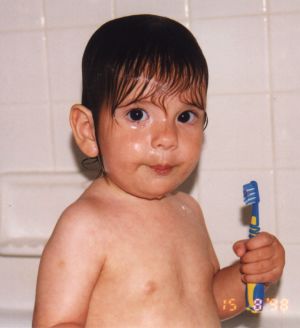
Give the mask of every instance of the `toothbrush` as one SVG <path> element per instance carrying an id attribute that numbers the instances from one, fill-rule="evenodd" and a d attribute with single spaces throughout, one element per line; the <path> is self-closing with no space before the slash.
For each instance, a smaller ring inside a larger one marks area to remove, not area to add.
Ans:
<path id="1" fill-rule="evenodd" d="M 257 182 L 256 181 L 252 181 L 243 186 L 244 204 L 252 206 L 252 211 L 251 220 L 249 228 L 249 238 L 253 238 L 260 232 L 259 219 L 259 205 L 260 200 Z M 253 313 L 258 313 L 262 311 L 264 303 L 264 284 L 260 283 L 247 283 L 246 288 L 246 310 L 247 310 Z"/>

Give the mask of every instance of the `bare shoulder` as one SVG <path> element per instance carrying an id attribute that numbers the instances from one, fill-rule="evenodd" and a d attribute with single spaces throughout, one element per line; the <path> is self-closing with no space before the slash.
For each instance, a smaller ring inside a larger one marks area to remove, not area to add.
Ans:
<path id="1" fill-rule="evenodd" d="M 68 237 L 61 240 L 55 240 L 60 242 L 66 241 L 71 242 L 73 237 L 78 242 L 87 242 L 92 243 L 101 242 L 105 233 L 105 225 L 108 221 L 107 217 L 109 213 L 109 207 L 106 201 L 98 195 L 98 190 L 95 190 L 91 187 L 86 191 L 73 203 L 64 210 L 57 223 L 49 242 L 51 242 L 53 238 L 60 239 L 56 236 Z"/>
<path id="2" fill-rule="evenodd" d="M 202 210 L 200 205 L 198 201 L 193 197 L 189 194 L 180 191 L 176 193 L 175 196 L 178 200 L 179 201 L 183 203 L 191 209 L 194 213 L 194 215 L 201 220 L 204 220 Z"/>
<path id="3" fill-rule="evenodd" d="M 106 255 L 105 239 L 100 229 L 101 215 L 95 205 L 95 198 L 83 196 L 65 210 L 59 219 L 55 228 L 43 252 L 39 268 L 34 317 L 33 321 L 35 326 L 52 326 L 62 323 L 72 322 L 80 325 L 84 325 L 88 309 L 89 303 L 95 284 L 99 278 L 102 269 L 105 263 Z"/>

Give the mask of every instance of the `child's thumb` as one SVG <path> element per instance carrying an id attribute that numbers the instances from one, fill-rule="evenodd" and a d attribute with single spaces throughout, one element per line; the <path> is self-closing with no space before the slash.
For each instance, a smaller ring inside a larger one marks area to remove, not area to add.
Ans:
<path id="1" fill-rule="evenodd" d="M 233 250 L 238 257 L 242 257 L 246 252 L 247 248 L 246 250 L 246 244 L 247 240 L 241 240 L 236 242 L 235 242 L 233 246 Z"/>

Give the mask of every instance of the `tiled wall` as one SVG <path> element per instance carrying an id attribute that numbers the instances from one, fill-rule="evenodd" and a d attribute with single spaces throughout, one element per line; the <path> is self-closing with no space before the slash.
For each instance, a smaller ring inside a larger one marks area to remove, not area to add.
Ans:
<path id="1" fill-rule="evenodd" d="M 261 212 L 263 229 L 277 234 L 286 247 L 287 263 L 285 274 L 278 288 L 273 288 L 272 294 L 279 305 L 267 306 L 261 319 L 244 316 L 224 324 L 224 327 L 270 327 L 271 321 L 273 327 L 300 327 L 300 291 L 298 258 L 300 251 L 300 141 L 300 91 L 300 0 L 176 0 L 156 1 L 144 0 L 0 0 L 0 147 L 1 151 L 0 168 L 1 197 L 0 211 L 0 327 L 5 327 L 14 317 L 29 323 L 33 302 L 38 259 L 41 249 L 62 209 L 80 194 L 87 182 L 87 177 L 79 173 L 78 154 L 72 142 L 68 122 L 69 105 L 80 101 L 80 63 L 83 49 L 90 35 L 98 26 L 111 18 L 134 13 L 151 13 L 169 16 L 187 25 L 196 36 L 205 54 L 210 68 L 210 80 L 208 106 L 209 120 L 204 149 L 196 182 L 190 192 L 201 202 L 216 250 L 223 265 L 231 263 L 235 258 L 231 250 L 232 242 L 247 236 L 247 227 L 243 222 L 241 185 L 253 178 L 259 181 L 262 201 Z M 284 298 L 289 302 L 287 312 L 284 304 Z"/>

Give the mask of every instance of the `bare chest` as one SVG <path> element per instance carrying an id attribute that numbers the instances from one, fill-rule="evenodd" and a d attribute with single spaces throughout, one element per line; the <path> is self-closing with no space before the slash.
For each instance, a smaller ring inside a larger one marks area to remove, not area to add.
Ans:
<path id="1" fill-rule="evenodd" d="M 159 211 L 148 213 L 148 218 L 141 218 L 135 217 L 120 223 L 114 230 L 114 235 L 108 248 L 110 252 L 99 280 L 99 292 L 101 286 L 107 288 L 111 286 L 115 293 L 119 292 L 122 297 L 132 301 L 138 301 L 153 298 L 173 297 L 178 299 L 194 297 L 209 289 L 214 272 L 214 258 L 212 258 L 212 249 L 206 229 L 202 220 L 194 216 L 193 212 L 183 205 L 178 208 Z"/>
<path id="2" fill-rule="evenodd" d="M 191 320 L 198 322 L 199 307 L 208 312 L 215 311 L 211 287 L 214 270 L 214 260 L 210 240 L 203 222 L 200 218 L 194 217 L 194 213 L 187 208 L 149 213 L 149 220 L 143 218 L 142 223 L 138 224 L 138 217 L 131 220 L 125 220 L 113 228 L 114 234 L 109 247 L 109 256 L 95 288 L 92 300 L 92 307 L 99 312 L 100 308 L 113 313 L 107 306 L 114 303 L 113 308 L 119 316 L 123 309 L 130 309 L 131 315 L 140 317 L 142 312 L 153 318 L 177 318 L 177 322 Z"/>

